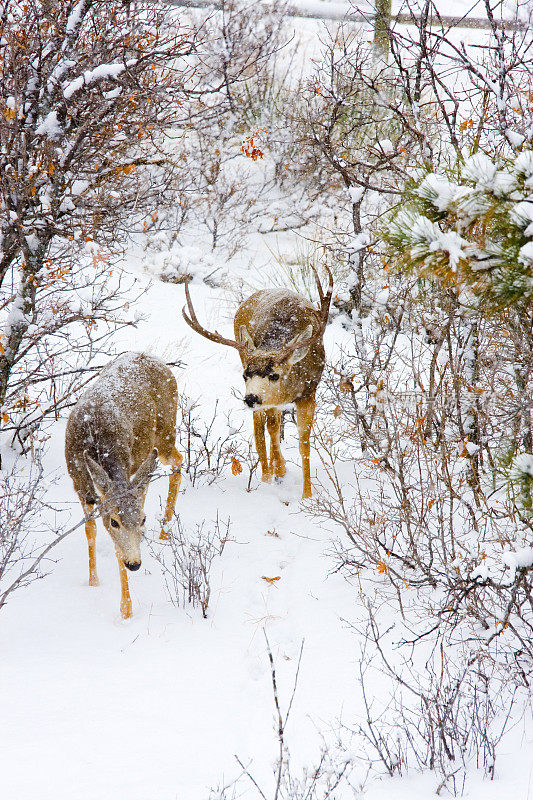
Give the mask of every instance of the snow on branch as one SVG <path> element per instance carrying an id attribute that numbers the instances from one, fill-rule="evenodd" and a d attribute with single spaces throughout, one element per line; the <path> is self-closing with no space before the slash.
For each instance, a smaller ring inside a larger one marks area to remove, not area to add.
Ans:
<path id="1" fill-rule="evenodd" d="M 69 99 L 85 85 L 90 85 L 101 80 L 112 79 L 116 79 L 127 67 L 132 65 L 136 61 L 131 61 L 126 64 L 113 63 L 109 64 L 102 64 L 90 70 L 86 70 L 82 75 L 69 82 L 63 89 L 63 94 L 65 99 Z"/>
<path id="2" fill-rule="evenodd" d="M 390 228 L 389 235 L 390 241 L 407 244 L 411 258 L 417 262 L 423 261 L 429 264 L 444 259 L 452 270 L 456 271 L 459 261 L 468 257 L 467 250 L 469 243 L 454 231 L 445 232 L 440 229 L 439 225 L 423 215 L 414 213 L 408 209 L 399 213 Z"/>
<path id="3" fill-rule="evenodd" d="M 456 164 L 454 174 L 460 173 L 459 182 L 452 182 L 444 175 L 429 173 L 417 186 L 406 193 L 408 204 L 395 214 L 383 236 L 392 246 L 397 258 L 410 269 L 421 268 L 432 276 L 463 288 L 470 287 L 474 293 L 498 308 L 517 302 L 527 304 L 533 297 L 533 151 L 524 151 L 512 159 L 497 161 L 480 152 L 467 159 L 461 168 Z"/>

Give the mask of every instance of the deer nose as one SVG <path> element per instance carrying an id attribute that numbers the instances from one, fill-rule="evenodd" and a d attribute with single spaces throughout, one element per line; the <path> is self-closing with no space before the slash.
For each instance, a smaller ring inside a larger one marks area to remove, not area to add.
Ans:
<path id="1" fill-rule="evenodd" d="M 124 562 L 125 565 L 128 570 L 132 571 L 136 571 L 140 568 L 141 564 L 141 562 L 135 563 L 128 562 Z"/>
<path id="2" fill-rule="evenodd" d="M 245 395 L 244 400 L 245 404 L 252 408 L 257 405 L 261 405 L 262 404 L 262 400 L 256 395 L 252 394 L 249 394 Z"/>

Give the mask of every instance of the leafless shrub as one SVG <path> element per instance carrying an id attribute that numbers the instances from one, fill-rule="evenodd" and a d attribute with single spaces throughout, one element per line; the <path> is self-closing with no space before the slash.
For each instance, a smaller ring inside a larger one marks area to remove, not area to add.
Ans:
<path id="1" fill-rule="evenodd" d="M 497 749 L 513 718 L 514 706 L 518 689 L 511 685 L 483 658 L 470 658 L 458 648 L 450 648 L 444 638 L 432 639 L 429 652 L 424 653 L 424 667 L 421 671 L 417 651 L 412 640 L 410 652 L 399 665 L 394 661 L 389 631 L 380 631 L 371 602 L 367 601 L 368 619 L 366 630 L 359 630 L 363 643 L 359 666 L 359 678 L 366 714 L 366 722 L 351 731 L 367 741 L 366 756 L 371 763 L 383 765 L 389 775 L 404 774 L 410 764 L 437 772 L 440 776 L 437 795 L 445 788 L 454 795 L 462 794 L 467 770 L 472 766 L 483 771 L 490 778 L 494 777 Z M 368 673 L 377 670 L 389 688 L 372 699 L 368 690 Z"/>
<path id="2" fill-rule="evenodd" d="M 315 513 L 330 520 L 342 534 L 333 547 L 334 568 L 343 572 L 363 597 L 374 599 L 363 606 L 369 624 L 358 625 L 359 634 L 368 641 L 364 664 L 376 661 L 391 681 L 390 697 L 384 705 L 372 700 L 363 671 L 360 676 L 368 708 L 368 721 L 359 731 L 371 745 L 373 757 L 391 774 L 413 767 L 435 770 L 442 788 L 459 794 L 470 764 L 474 764 L 492 777 L 499 744 L 513 713 L 519 715 L 533 675 L 533 606 L 533 559 L 528 446 L 531 416 L 519 410 L 528 406 L 523 385 L 531 386 L 530 317 L 509 310 L 504 320 L 485 316 L 457 293 L 420 281 L 409 283 L 389 268 L 366 284 L 367 308 L 352 323 L 351 339 L 325 377 L 316 433 L 327 478 L 313 505 Z M 520 486 L 505 476 L 522 458 L 526 466 Z M 387 628 L 387 650 L 382 644 L 381 630 Z"/>
<path id="3" fill-rule="evenodd" d="M 165 584 L 169 598 L 174 605 L 185 607 L 201 607 L 202 615 L 206 619 L 211 594 L 210 571 L 214 559 L 222 554 L 226 544 L 230 540 L 230 519 L 222 523 L 217 516 L 212 528 L 206 526 L 205 522 L 196 525 L 194 533 L 187 530 L 183 525 L 180 519 L 176 517 L 168 541 L 163 544 L 152 545 L 151 552 L 162 567 Z"/>
<path id="4" fill-rule="evenodd" d="M 296 692 L 303 651 L 303 641 L 301 646 L 292 690 L 286 710 L 282 710 L 279 693 L 276 666 L 268 638 L 265 632 L 273 695 L 274 715 L 274 725 L 278 746 L 278 754 L 273 770 L 273 786 L 270 791 L 262 787 L 240 757 L 234 756 L 243 772 L 241 777 L 245 777 L 250 781 L 258 796 L 265 800 L 324 800 L 335 797 L 334 792 L 339 788 L 346 787 L 351 788 L 349 777 L 353 767 L 351 754 L 343 753 L 341 747 L 337 753 L 324 742 L 318 762 L 309 768 L 304 768 L 299 776 L 294 774 L 286 736 L 286 730 Z"/>
<path id="5" fill-rule="evenodd" d="M 190 185 L 184 195 L 185 205 L 180 199 L 180 209 L 187 207 L 187 216 L 194 226 L 208 234 L 212 249 L 222 248 L 230 258 L 239 250 L 251 228 L 258 227 L 260 219 L 269 205 L 265 194 L 274 184 L 268 169 L 263 167 L 262 153 L 252 142 L 262 124 L 255 121 L 259 106 L 259 98 L 268 93 L 265 87 L 272 84 L 273 63 L 285 40 L 283 30 L 284 6 L 246 3 L 239 0 L 224 0 L 216 11 L 197 24 L 207 34 L 195 51 L 195 69 L 191 84 L 198 100 L 187 105 L 188 122 L 175 132 L 175 144 L 181 170 L 186 165 Z"/>
<path id="6" fill-rule="evenodd" d="M 329 491 L 316 500 L 316 511 L 333 519 L 342 528 L 351 545 L 339 543 L 336 554 L 342 567 L 355 574 L 362 570 L 376 570 L 393 588 L 401 607 L 403 586 L 441 590 L 440 601 L 431 600 L 432 614 L 428 619 L 448 627 L 450 636 L 457 627 L 481 625 L 490 638 L 500 637 L 504 626 L 510 665 L 519 679 L 533 667 L 533 651 L 530 645 L 533 622 L 529 600 L 532 576 L 530 566 L 509 554 L 528 546 L 532 525 L 505 482 L 494 489 L 489 459 L 472 463 L 480 448 L 465 431 L 458 413 L 469 406 L 462 387 L 471 385 L 458 358 L 439 364 L 436 392 L 431 377 L 432 359 L 411 362 L 411 374 L 415 375 L 412 391 L 406 391 L 408 355 L 405 351 L 383 361 L 372 356 L 375 365 L 389 364 L 385 370 L 376 369 L 373 385 L 335 376 L 334 415 L 317 431 L 329 480 Z M 357 459 L 357 474 L 347 481 L 345 459 L 353 460 L 360 436 L 366 449 Z M 479 416 L 484 441 L 499 449 L 491 427 L 490 438 L 485 429 L 490 413 Z M 501 397 L 493 416 L 503 420 L 505 397 Z M 502 426 L 499 440 L 506 442 L 508 433 Z"/>
<path id="7" fill-rule="evenodd" d="M 84 524 L 84 519 L 66 530 L 51 532 L 50 527 L 43 519 L 43 512 L 50 510 L 44 498 L 45 490 L 42 466 L 37 454 L 30 465 L 17 463 L 10 469 L 0 471 L 0 611 L 15 592 L 49 573 L 45 567 L 50 565 L 50 554 L 58 544 Z"/>
<path id="8" fill-rule="evenodd" d="M 34 450 L 37 433 L 46 418 L 58 419 L 62 410 L 73 404 L 73 400 L 112 354 L 111 335 L 124 327 L 136 325 L 141 316 L 131 308 L 143 293 L 133 290 L 133 279 L 116 269 L 110 272 L 107 258 L 94 246 L 93 256 L 79 261 L 62 262 L 62 267 L 48 267 L 43 276 L 48 275 L 37 289 L 35 301 L 41 309 L 26 332 L 17 355 L 12 359 L 3 407 L 3 431 L 11 437 L 11 444 L 18 445 L 22 453 Z"/>
<path id="9" fill-rule="evenodd" d="M 178 426 L 178 437 L 185 460 L 184 470 L 193 486 L 202 480 L 212 483 L 230 466 L 234 475 L 241 474 L 244 463 L 248 470 L 248 490 L 259 461 L 249 438 L 243 432 L 244 426 L 243 422 L 237 427 L 233 422 L 230 415 L 225 415 L 226 424 L 221 426 L 217 400 L 210 418 L 205 420 L 198 404 L 190 400 L 185 393 L 180 393 L 178 404 L 178 413 L 181 417 L 181 422 Z"/>
<path id="10" fill-rule="evenodd" d="M 107 332 L 128 322 L 124 281 L 108 274 L 125 242 L 159 204 L 173 175 L 172 165 L 161 149 L 164 134 L 183 117 L 181 103 L 187 95 L 183 85 L 193 69 L 190 60 L 199 32 L 170 18 L 168 9 L 157 3 L 137 3 L 135 16 L 122 2 L 74 2 L 59 0 L 54 5 L 8 0 L 0 4 L 0 135 L 1 149 L 0 180 L 2 249 L 0 255 L 0 408 L 2 419 L 22 444 L 46 413 L 58 413 L 70 394 L 83 386 L 85 366 L 97 350 L 104 347 Z"/>

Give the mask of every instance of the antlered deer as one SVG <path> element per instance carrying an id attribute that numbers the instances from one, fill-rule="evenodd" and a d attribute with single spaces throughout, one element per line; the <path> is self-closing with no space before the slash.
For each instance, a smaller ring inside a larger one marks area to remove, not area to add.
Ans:
<path id="1" fill-rule="evenodd" d="M 70 414 L 67 425 L 65 451 L 68 470 L 86 515 L 90 515 L 97 503 L 104 524 L 115 545 L 121 583 L 121 613 L 123 618 L 131 617 L 132 611 L 126 568 L 135 572 L 141 565 L 140 543 L 146 518 L 143 509 L 147 488 L 158 458 L 162 463 L 174 467 L 169 479 L 169 488 L 161 538 L 167 538 L 166 526 L 172 517 L 181 479 L 180 467 L 183 459 L 175 447 L 177 394 L 176 380 L 168 367 L 157 358 L 141 353 L 127 353 L 114 360 L 102 371 L 94 384 L 86 390 Z M 92 519 L 85 522 L 89 553 L 89 585 L 98 586 L 95 553 L 96 522 Z"/>
<path id="2" fill-rule="evenodd" d="M 239 351 L 244 370 L 245 390 L 244 402 L 253 410 L 255 443 L 262 470 L 262 481 L 285 475 L 285 464 L 280 447 L 281 408 L 291 403 L 295 403 L 303 477 L 303 499 L 312 495 L 310 475 L 310 436 L 315 410 L 315 393 L 324 368 L 325 356 L 322 338 L 327 322 L 333 287 L 332 272 L 326 267 L 329 278 L 329 287 L 325 294 L 315 269 L 314 272 L 320 299 L 320 309 L 316 309 L 307 299 L 289 290 L 263 290 L 255 293 L 241 304 L 236 313 L 234 323 L 235 340 L 226 339 L 216 332 L 210 332 L 201 326 L 195 314 L 187 283 L 185 287 L 188 313 L 183 308 L 183 316 L 190 327 L 211 341 L 233 347 Z M 265 439 L 265 424 L 270 435 L 271 445 L 269 462 Z"/>

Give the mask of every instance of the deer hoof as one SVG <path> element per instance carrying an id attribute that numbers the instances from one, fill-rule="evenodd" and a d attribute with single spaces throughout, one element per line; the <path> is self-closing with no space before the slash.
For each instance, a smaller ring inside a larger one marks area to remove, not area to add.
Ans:
<path id="1" fill-rule="evenodd" d="M 262 482 L 269 483 L 273 482 L 272 481 L 272 473 L 270 472 L 263 472 L 262 475 Z"/>
<path id="2" fill-rule="evenodd" d="M 100 585 L 98 577 L 95 572 L 94 574 L 89 575 L 89 586 L 94 587 L 96 587 Z"/>
<path id="3" fill-rule="evenodd" d="M 132 617 L 132 605 L 131 600 L 121 602 L 120 610 L 121 612 L 121 616 L 124 620 Z"/>

